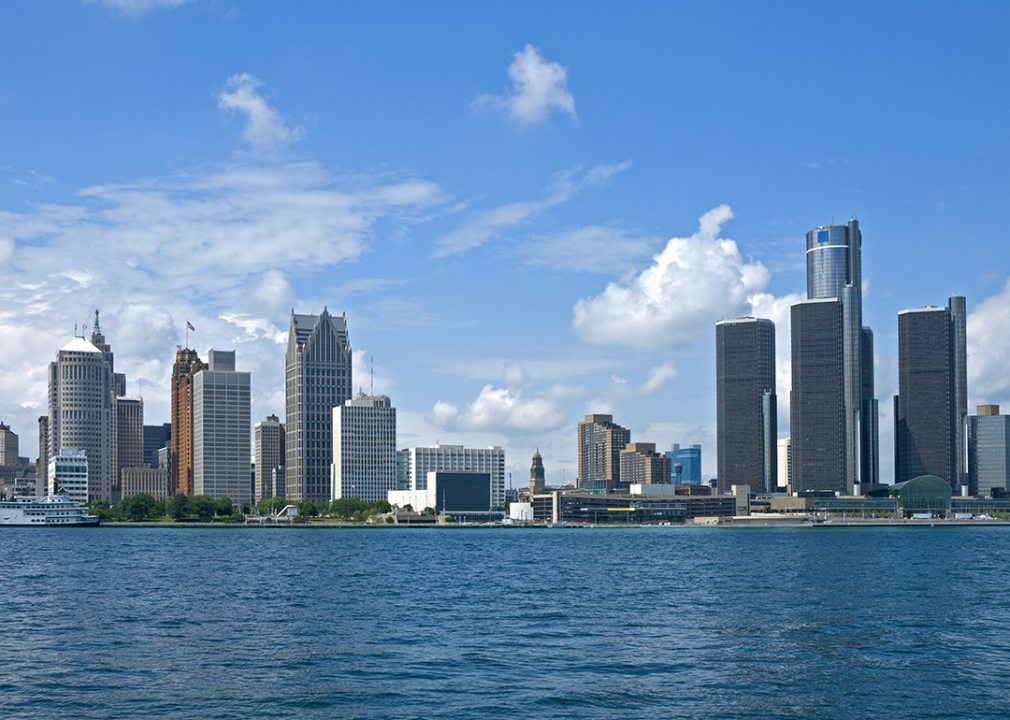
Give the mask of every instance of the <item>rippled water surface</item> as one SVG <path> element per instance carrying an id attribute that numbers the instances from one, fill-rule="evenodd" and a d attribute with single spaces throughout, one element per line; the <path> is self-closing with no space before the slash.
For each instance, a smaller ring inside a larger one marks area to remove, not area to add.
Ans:
<path id="1" fill-rule="evenodd" d="M 391 529 L 1 529 L 0 718 L 715 718 L 1006 718 L 1010 712 L 1010 528 L 989 528 L 425 530 Z"/>

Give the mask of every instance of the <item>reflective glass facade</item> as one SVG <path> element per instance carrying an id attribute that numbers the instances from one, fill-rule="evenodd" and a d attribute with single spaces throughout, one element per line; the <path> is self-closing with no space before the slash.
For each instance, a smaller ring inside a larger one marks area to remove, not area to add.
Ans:
<path id="1" fill-rule="evenodd" d="M 1008 461 L 1007 452 L 1010 445 L 1010 416 L 1002 415 L 968 416 L 968 451 L 969 485 L 971 494 L 990 498 L 994 489 L 1010 489 L 1010 465 Z"/>

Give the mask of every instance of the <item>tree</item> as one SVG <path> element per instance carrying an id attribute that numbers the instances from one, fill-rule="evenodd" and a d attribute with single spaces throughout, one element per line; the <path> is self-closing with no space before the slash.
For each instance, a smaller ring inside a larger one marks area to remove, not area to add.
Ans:
<path id="1" fill-rule="evenodd" d="M 384 500 L 380 500 L 372 504 L 372 508 L 378 513 L 387 513 L 391 511 L 392 507 L 388 501 Z"/>
<path id="2" fill-rule="evenodd" d="M 227 497 L 223 497 L 216 501 L 216 515 L 221 516 L 229 516 L 233 514 L 233 502 Z"/>
<path id="3" fill-rule="evenodd" d="M 138 494 L 123 499 L 120 504 L 120 512 L 123 518 L 132 521 L 140 521 L 150 516 L 156 504 L 155 498 L 148 494 Z"/>
<path id="4" fill-rule="evenodd" d="M 217 503 L 210 496 L 204 495 L 195 495 L 189 498 L 188 506 L 189 516 L 195 516 L 200 522 L 208 522 L 213 518 L 217 508 Z"/>
<path id="5" fill-rule="evenodd" d="M 351 519 L 355 513 L 359 512 L 367 508 L 366 504 L 356 497 L 351 498 L 343 498 L 335 500 L 331 503 L 331 514 L 342 519 Z"/>
<path id="6" fill-rule="evenodd" d="M 408 503 L 403 506 L 403 509 L 408 512 L 413 512 L 414 510 L 412 506 L 412 504 Z"/>
<path id="7" fill-rule="evenodd" d="M 188 512 L 189 498 L 185 495 L 181 493 L 167 499 L 165 503 L 166 505 L 166 514 L 170 517 L 177 521 L 183 520 L 187 516 Z"/>
<path id="8" fill-rule="evenodd" d="M 304 500 L 298 503 L 298 512 L 300 517 L 314 517 L 319 514 L 314 501 L 310 500 Z"/>

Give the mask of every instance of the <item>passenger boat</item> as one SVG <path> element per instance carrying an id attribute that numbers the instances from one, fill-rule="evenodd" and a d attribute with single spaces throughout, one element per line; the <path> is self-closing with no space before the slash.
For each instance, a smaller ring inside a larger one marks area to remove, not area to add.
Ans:
<path id="1" fill-rule="evenodd" d="M 26 496 L 7 501 L 0 501 L 0 525 L 44 527 L 81 526 L 95 527 L 99 525 L 99 517 L 88 515 L 88 508 L 68 498 L 64 492 L 43 497 Z"/>

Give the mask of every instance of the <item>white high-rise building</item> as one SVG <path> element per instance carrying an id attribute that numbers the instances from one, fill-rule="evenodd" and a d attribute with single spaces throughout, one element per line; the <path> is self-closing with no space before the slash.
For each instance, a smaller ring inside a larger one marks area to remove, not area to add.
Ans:
<path id="1" fill-rule="evenodd" d="M 392 406 L 388 396 L 368 396 L 358 392 L 357 397 L 333 408 L 333 453 L 331 499 L 357 497 L 368 503 L 387 500 L 388 491 L 396 489 L 396 410 Z"/>
<path id="2" fill-rule="evenodd" d="M 56 455 L 49 460 L 47 494 L 54 494 L 59 490 L 64 490 L 70 500 L 83 504 L 88 502 L 90 493 L 89 466 L 89 461 L 85 451 L 77 449 L 64 447 L 60 449 Z"/>
<path id="3" fill-rule="evenodd" d="M 251 503 L 250 459 L 251 455 L 250 430 L 251 415 L 250 402 L 251 385 L 250 372 L 235 372 L 235 352 L 209 350 L 209 368 L 193 375 L 193 473 L 194 495 L 210 495 L 214 500 L 226 497 L 237 504 Z"/>
<path id="4" fill-rule="evenodd" d="M 469 471 L 486 472 L 490 474 L 492 506 L 497 507 L 505 504 L 505 453 L 501 446 L 493 446 L 483 449 L 465 448 L 460 445 L 436 445 L 428 447 L 408 448 L 409 460 L 407 468 L 408 490 L 427 490 L 427 473 L 435 471 Z"/>

